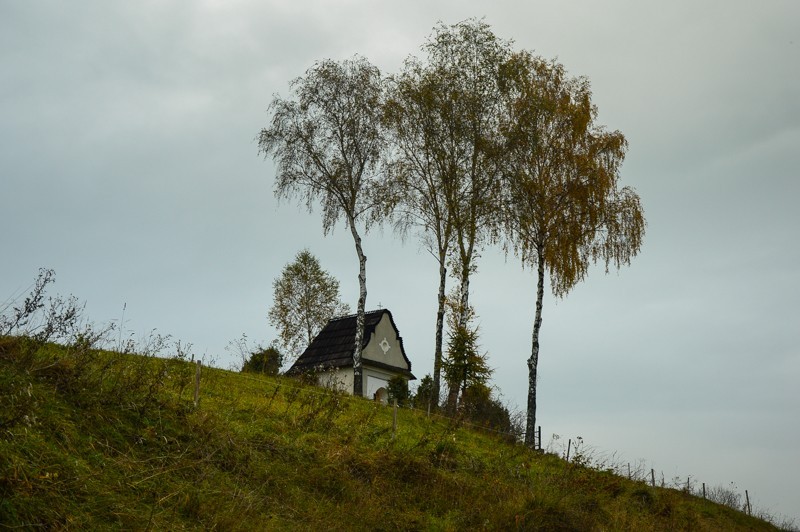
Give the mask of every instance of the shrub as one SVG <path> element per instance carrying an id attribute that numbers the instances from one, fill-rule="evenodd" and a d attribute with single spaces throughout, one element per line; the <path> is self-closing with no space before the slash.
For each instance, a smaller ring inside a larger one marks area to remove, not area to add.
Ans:
<path id="1" fill-rule="evenodd" d="M 470 422 L 483 425 L 489 428 L 503 432 L 514 433 L 514 428 L 509 411 L 501 402 L 493 397 L 491 391 L 487 386 L 480 384 L 474 384 L 465 389 L 462 399 L 462 407 L 464 415 Z"/>
<path id="2" fill-rule="evenodd" d="M 249 358 L 244 363 L 241 372 L 261 373 L 273 376 L 278 375 L 280 368 L 283 363 L 283 355 L 275 347 L 271 346 L 266 348 L 259 347 L 251 353 Z"/>
<path id="3" fill-rule="evenodd" d="M 410 398 L 409 396 L 408 381 L 404 378 L 400 376 L 393 376 L 388 382 L 388 398 L 390 403 L 397 399 L 398 406 L 408 406 Z"/>
<path id="4" fill-rule="evenodd" d="M 430 374 L 427 374 L 420 380 L 415 393 L 411 399 L 411 403 L 414 408 L 422 410 L 427 410 L 429 403 L 433 409 L 438 408 L 438 397 L 436 400 L 432 400 L 433 388 L 433 380 Z"/>

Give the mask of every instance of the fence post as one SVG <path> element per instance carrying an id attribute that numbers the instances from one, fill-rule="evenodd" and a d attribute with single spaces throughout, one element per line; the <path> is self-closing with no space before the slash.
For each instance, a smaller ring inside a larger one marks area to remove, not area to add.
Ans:
<path id="1" fill-rule="evenodd" d="M 194 391 L 194 405 L 195 409 L 198 406 L 199 400 L 200 376 L 201 374 L 201 361 L 197 359 L 196 364 L 195 382 Z"/>
<path id="2" fill-rule="evenodd" d="M 749 515 L 751 515 L 751 507 L 750 503 L 748 490 L 745 490 L 746 499 L 747 513 Z"/>
<path id="3" fill-rule="evenodd" d="M 541 452 L 542 448 L 541 427 L 542 426 L 538 426 L 538 448 Z"/>
<path id="4" fill-rule="evenodd" d="M 568 439 L 568 447 L 566 455 L 566 461 L 569 462 L 570 453 L 571 447 L 571 439 Z"/>
<path id="5" fill-rule="evenodd" d="M 396 438 L 395 437 L 397 428 L 397 417 L 398 403 L 396 397 L 393 402 L 393 418 L 392 439 Z"/>
<path id="6" fill-rule="evenodd" d="M 627 465 L 628 473 L 628 478 L 630 481 L 631 477 L 631 471 L 630 464 L 628 461 Z"/>
<path id="7" fill-rule="evenodd" d="M 651 468 L 651 481 L 652 487 L 655 487 L 655 482 L 654 469 Z"/>
<path id="8" fill-rule="evenodd" d="M 706 499 L 706 489 L 704 481 L 702 484 L 702 489 L 703 499 Z"/>

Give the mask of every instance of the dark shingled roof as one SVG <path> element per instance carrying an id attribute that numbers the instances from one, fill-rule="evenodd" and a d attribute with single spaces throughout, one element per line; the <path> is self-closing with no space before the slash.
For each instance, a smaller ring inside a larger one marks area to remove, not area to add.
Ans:
<path id="1" fill-rule="evenodd" d="M 352 357 L 355 339 L 356 323 L 356 314 L 331 319 L 327 324 L 295 362 L 287 372 L 288 375 L 296 375 L 310 370 L 348 367 L 352 367 L 353 363 Z M 410 370 L 411 363 L 406 355 L 401 337 L 390 311 L 386 309 L 365 312 L 365 328 L 362 349 L 367 346 L 371 336 L 384 314 L 388 314 L 390 320 L 393 327 L 398 333 L 398 339 L 403 357 L 408 365 L 408 370 L 387 364 L 362 358 L 363 365 L 386 369 L 405 374 L 411 379 L 415 379 Z"/>

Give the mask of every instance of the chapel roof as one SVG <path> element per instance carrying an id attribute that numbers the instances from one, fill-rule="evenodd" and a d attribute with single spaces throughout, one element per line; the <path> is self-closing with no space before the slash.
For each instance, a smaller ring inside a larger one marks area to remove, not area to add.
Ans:
<path id="1" fill-rule="evenodd" d="M 354 364 L 352 359 L 355 340 L 357 314 L 352 314 L 331 319 L 286 373 L 290 375 L 302 373 L 308 370 L 350 367 Z M 364 334 L 362 349 L 369 343 L 372 334 L 384 315 L 388 315 L 390 322 L 396 333 L 402 356 L 408 365 L 408 369 L 362 358 L 362 364 L 386 369 L 405 374 L 415 379 L 411 372 L 411 363 L 405 352 L 403 342 L 391 313 L 387 308 L 365 312 L 364 325 Z"/>

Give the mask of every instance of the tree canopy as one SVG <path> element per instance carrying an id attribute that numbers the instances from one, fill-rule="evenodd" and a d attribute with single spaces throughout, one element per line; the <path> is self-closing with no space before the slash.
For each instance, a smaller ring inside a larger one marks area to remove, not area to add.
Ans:
<path id="1" fill-rule="evenodd" d="M 439 24 L 422 49 L 427 55 L 427 67 L 438 84 L 434 110 L 445 126 L 443 135 L 439 140 L 443 168 L 448 175 L 444 191 L 454 233 L 454 250 L 452 258 L 458 280 L 463 314 L 460 318 L 464 323 L 469 305 L 469 279 L 477 268 L 476 259 L 481 247 L 495 235 L 499 221 L 497 217 L 500 188 L 498 158 L 501 145 L 498 127 L 500 114 L 499 71 L 510 52 L 510 43 L 497 38 L 487 23 L 475 19 L 470 19 L 451 26 Z"/>
<path id="2" fill-rule="evenodd" d="M 340 300 L 339 282 L 329 273 L 322 268 L 317 258 L 308 249 L 298 252 L 293 262 L 285 266 L 280 276 L 274 280 L 273 287 L 274 291 L 273 304 L 268 313 L 269 321 L 278 331 L 279 340 L 287 355 L 287 359 L 291 361 L 296 359 L 332 317 L 348 313 L 350 308 Z"/>
<path id="3" fill-rule="evenodd" d="M 302 76 L 292 81 L 293 99 L 283 99 L 276 95 L 270 106 L 272 117 L 270 126 L 261 130 L 258 147 L 264 155 L 271 155 L 277 164 L 275 195 L 281 198 L 300 196 L 310 211 L 318 201 L 322 206 L 323 226 L 326 235 L 342 217 L 349 227 L 356 222 L 368 223 L 381 216 L 376 210 L 382 203 L 377 187 L 381 180 L 379 176 L 385 142 L 380 120 L 383 96 L 383 86 L 380 70 L 361 56 L 340 62 L 328 60 L 318 62 Z"/>

